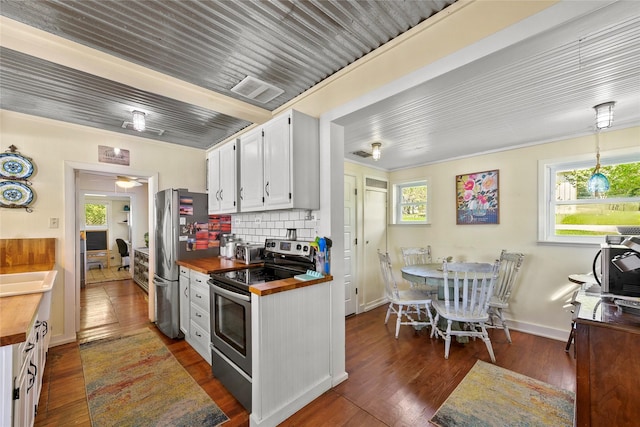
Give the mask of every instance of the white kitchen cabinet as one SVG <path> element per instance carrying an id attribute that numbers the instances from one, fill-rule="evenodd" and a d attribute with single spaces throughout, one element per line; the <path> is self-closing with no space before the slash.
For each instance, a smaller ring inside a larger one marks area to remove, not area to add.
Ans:
<path id="1" fill-rule="evenodd" d="M 264 206 L 264 191 L 263 184 L 264 180 L 263 151 L 263 136 L 262 128 L 258 128 L 241 136 L 239 141 L 240 155 L 240 210 L 244 212 L 251 211 L 262 210 Z"/>
<path id="2" fill-rule="evenodd" d="M 0 347 L 0 386 L 2 390 L 0 402 L 0 425 L 6 426 L 23 427 L 33 426 L 41 390 L 47 352 L 50 339 L 48 321 L 39 320 L 43 309 L 41 308 L 34 318 L 26 341 L 16 344 Z"/>
<path id="3" fill-rule="evenodd" d="M 190 273 L 190 269 L 180 266 L 179 275 L 179 292 L 180 296 L 179 300 L 180 320 L 180 329 L 186 338 L 188 337 L 190 332 L 189 328 L 190 324 L 190 302 L 189 291 Z"/>
<path id="4" fill-rule="evenodd" d="M 234 213 L 238 211 L 237 194 L 237 147 L 235 142 L 225 144 L 220 147 L 213 150 L 207 155 L 208 163 L 208 209 L 210 214 L 229 213 Z"/>
<path id="5" fill-rule="evenodd" d="M 318 120 L 294 110 L 290 110 L 240 138 L 240 192 L 241 196 L 240 207 L 241 212 L 298 208 L 303 209 L 318 209 L 320 180 L 319 167 L 319 139 Z"/>
<path id="6" fill-rule="evenodd" d="M 186 338 L 188 343 L 211 365 L 210 332 L 210 303 L 208 279 L 208 275 L 194 270 L 190 270 L 189 293 L 189 334 Z"/>

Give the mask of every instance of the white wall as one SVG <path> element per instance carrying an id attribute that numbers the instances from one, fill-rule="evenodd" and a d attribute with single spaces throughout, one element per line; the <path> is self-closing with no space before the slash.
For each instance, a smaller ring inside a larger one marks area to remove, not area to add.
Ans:
<path id="1" fill-rule="evenodd" d="M 102 131 L 94 129 L 16 113 L 0 109 L 0 127 L 2 131 L 2 146 L 15 145 L 22 154 L 32 158 L 37 167 L 37 172 L 31 180 L 38 199 L 33 205 L 34 213 L 27 213 L 21 209 L 0 209 L 0 238 L 28 238 L 45 237 L 56 238 L 56 268 L 59 272 L 53 291 L 51 320 L 53 345 L 75 339 L 75 325 L 74 314 L 77 289 L 64 279 L 75 275 L 75 259 L 66 247 L 65 236 L 67 229 L 65 186 L 69 184 L 65 175 L 65 167 L 69 162 L 103 169 L 106 165 L 98 162 L 98 144 L 130 150 L 131 166 L 113 166 L 112 171 L 123 174 L 135 174 L 140 171 L 158 172 L 158 189 L 174 187 L 188 188 L 192 191 L 205 192 L 205 155 L 203 150 L 163 143 L 137 137 Z M 51 217 L 59 218 L 59 229 L 48 228 Z"/>

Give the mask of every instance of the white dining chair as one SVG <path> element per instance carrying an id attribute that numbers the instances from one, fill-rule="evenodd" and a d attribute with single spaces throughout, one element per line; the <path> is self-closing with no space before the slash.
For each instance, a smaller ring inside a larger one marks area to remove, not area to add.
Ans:
<path id="1" fill-rule="evenodd" d="M 399 290 L 392 271 L 392 264 L 388 253 L 382 253 L 378 250 L 378 255 L 380 263 L 381 272 L 385 288 L 385 293 L 388 300 L 389 304 L 385 319 L 386 325 L 392 312 L 397 316 L 396 323 L 395 338 L 398 338 L 401 325 L 410 325 L 417 329 L 424 327 L 435 327 L 433 316 L 430 309 L 431 301 L 431 294 L 427 291 L 413 289 L 405 290 Z"/>
<path id="2" fill-rule="evenodd" d="M 432 300 L 432 305 L 436 312 L 434 323 L 436 327 L 433 331 L 445 340 L 445 359 L 448 359 L 452 336 L 464 336 L 482 339 L 485 343 L 492 362 L 496 362 L 491 342 L 485 325 L 489 321 L 488 307 L 501 263 L 497 260 L 494 264 L 484 263 L 451 263 L 443 262 L 444 292 L 444 300 Z M 446 319 L 446 329 L 441 328 L 439 322 L 440 318 Z M 452 329 L 453 322 L 458 322 L 461 328 Z"/>
<path id="3" fill-rule="evenodd" d="M 500 328 L 504 330 L 508 342 L 511 343 L 512 341 L 508 327 L 503 314 L 503 310 L 509 308 L 509 301 L 515 286 L 524 258 L 524 254 L 515 252 L 510 252 L 502 249 L 500 257 L 500 268 L 497 280 L 494 289 L 493 295 L 489 302 L 489 322 L 486 327 L 495 328 Z"/>

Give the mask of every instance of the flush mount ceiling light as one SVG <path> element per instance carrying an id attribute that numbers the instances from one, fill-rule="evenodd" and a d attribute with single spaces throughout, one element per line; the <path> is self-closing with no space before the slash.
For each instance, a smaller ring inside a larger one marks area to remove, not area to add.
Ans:
<path id="1" fill-rule="evenodd" d="M 607 102 L 593 107 L 596 113 L 596 164 L 593 173 L 587 182 L 587 190 L 597 198 L 603 197 L 606 192 L 610 189 L 610 184 L 608 179 L 604 174 L 600 172 L 599 132 L 602 129 L 607 128 L 612 126 L 613 118 L 613 107 L 616 102 Z"/>
<path id="2" fill-rule="evenodd" d="M 372 153 L 373 159 L 374 161 L 378 161 L 380 159 L 381 155 L 381 144 L 380 142 L 376 142 L 371 144 L 372 148 Z"/>
<path id="3" fill-rule="evenodd" d="M 593 107 L 596 112 L 596 127 L 598 130 L 611 127 L 613 122 L 613 109 L 616 102 L 608 102 L 600 104 Z"/>
<path id="4" fill-rule="evenodd" d="M 132 118 L 133 126 L 134 130 L 141 132 L 145 130 L 146 126 L 145 119 L 145 113 L 137 110 L 132 111 Z"/>
<path id="5" fill-rule="evenodd" d="M 116 181 L 116 185 L 121 188 L 132 188 L 137 186 L 141 186 L 142 184 L 136 180 L 137 179 L 122 176 L 118 176 Z"/>

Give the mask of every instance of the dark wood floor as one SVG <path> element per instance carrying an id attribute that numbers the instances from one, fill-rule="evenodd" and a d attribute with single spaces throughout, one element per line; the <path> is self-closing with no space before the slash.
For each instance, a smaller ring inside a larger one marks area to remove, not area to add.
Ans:
<path id="1" fill-rule="evenodd" d="M 442 340 L 430 339 L 425 331 L 417 333 L 409 327 L 402 327 L 398 340 L 394 339 L 394 324 L 384 325 L 385 307 L 346 319 L 346 367 L 350 378 L 320 397 L 284 422 L 284 426 L 429 426 L 428 420 L 454 389 L 477 360 L 490 361 L 485 345 L 479 340 L 466 344 L 453 343 L 448 361 L 444 359 L 444 344 Z M 78 343 L 121 334 L 143 327 L 155 330 L 183 366 L 231 419 L 223 427 L 248 426 L 248 414 L 212 375 L 210 367 L 184 340 L 171 340 L 165 337 L 147 319 L 147 295 L 130 280 L 89 285 L 81 294 L 81 328 L 77 342 L 50 348 L 35 426 L 90 425 Z M 564 343 L 513 331 L 513 344 L 507 342 L 501 330 L 490 331 L 498 365 L 568 390 L 575 391 L 575 361 L 570 353 L 564 352 Z"/>

